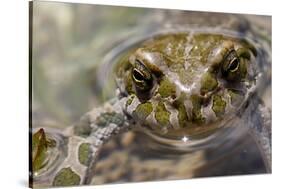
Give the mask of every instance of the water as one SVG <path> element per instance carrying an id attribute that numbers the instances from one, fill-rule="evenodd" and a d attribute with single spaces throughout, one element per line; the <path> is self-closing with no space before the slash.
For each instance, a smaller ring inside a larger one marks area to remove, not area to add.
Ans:
<path id="1" fill-rule="evenodd" d="M 35 185 L 36 186 L 45 187 L 49 186 L 50 182 L 49 178 L 50 179 L 53 173 L 56 169 L 63 161 L 66 158 L 67 154 L 67 137 L 66 137 L 62 134 L 62 130 L 55 129 L 46 127 L 43 127 L 46 135 L 46 139 L 48 140 L 52 140 L 53 145 L 55 146 L 49 146 L 47 149 L 46 154 L 46 158 L 43 163 L 41 168 L 39 170 L 33 171 L 31 172 L 33 181 Z M 38 131 L 39 128 L 34 128 L 32 132 L 33 134 Z"/>
<path id="2" fill-rule="evenodd" d="M 122 55 L 144 39 L 163 29 L 170 29 L 177 25 L 182 25 L 186 22 L 185 18 L 190 18 L 191 25 L 204 23 L 204 13 L 192 13 L 177 11 L 168 11 L 148 9 L 94 6 L 44 2 L 37 2 L 35 6 L 34 23 L 34 49 L 32 61 L 33 68 L 32 109 L 32 123 L 34 127 L 59 128 L 64 128 L 76 121 L 86 112 L 114 96 L 115 86 L 112 76 L 114 65 Z M 189 136 L 184 135 L 175 137 L 165 138 L 145 130 L 134 131 L 123 134 L 111 140 L 102 148 L 96 168 L 96 174 L 92 180 L 93 184 L 129 182 L 156 180 L 183 179 L 198 177 L 262 173 L 266 172 L 260 153 L 255 143 L 245 130 L 234 128 L 224 128 L 206 138 L 202 137 L 196 140 Z M 54 152 L 55 163 L 60 163 L 59 159 L 64 157 L 64 139 L 58 135 L 54 135 L 59 145 Z M 259 27 L 270 30 L 269 18 L 249 16 L 252 20 L 260 22 Z M 264 97 L 268 106 L 271 107 L 270 86 Z M 47 175 L 49 170 L 44 169 L 35 179 L 39 179 L 41 175 Z M 216 23 L 209 22 L 209 27 Z M 233 26 L 224 26 L 226 29 Z M 57 155 L 59 150 L 61 155 Z"/>

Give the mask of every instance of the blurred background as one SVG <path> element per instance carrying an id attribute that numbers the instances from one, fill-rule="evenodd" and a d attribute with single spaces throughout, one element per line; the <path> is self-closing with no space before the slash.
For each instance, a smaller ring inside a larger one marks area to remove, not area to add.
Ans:
<path id="1" fill-rule="evenodd" d="M 32 60 L 32 101 L 33 123 L 50 126 L 60 127 L 69 125 L 90 109 L 99 104 L 98 92 L 95 88 L 95 79 L 96 67 L 101 61 L 109 49 L 119 40 L 126 38 L 130 33 L 135 32 L 136 25 L 143 24 L 150 24 L 151 21 L 145 17 L 150 13 L 149 9 L 130 8 L 122 7 L 98 6 L 66 3 L 42 2 L 34 1 L 33 24 L 33 40 L 32 49 L 33 53 Z"/>

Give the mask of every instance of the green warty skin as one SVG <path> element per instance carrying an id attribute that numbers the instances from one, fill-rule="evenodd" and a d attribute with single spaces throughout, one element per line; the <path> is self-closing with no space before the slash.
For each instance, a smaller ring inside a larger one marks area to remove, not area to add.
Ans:
<path id="1" fill-rule="evenodd" d="M 166 135 L 179 133 L 182 135 L 192 135 L 201 127 L 215 128 L 219 125 L 218 123 L 229 118 L 243 105 L 254 86 L 256 74 L 255 66 L 256 56 L 256 51 L 248 41 L 233 37 L 219 34 L 199 33 L 185 32 L 187 33 L 166 34 L 160 35 L 144 42 L 131 54 L 117 64 L 116 69 L 117 83 L 119 87 L 122 98 L 126 98 L 127 102 L 124 106 L 124 111 L 140 124 L 146 126 L 153 131 L 161 135 Z"/>

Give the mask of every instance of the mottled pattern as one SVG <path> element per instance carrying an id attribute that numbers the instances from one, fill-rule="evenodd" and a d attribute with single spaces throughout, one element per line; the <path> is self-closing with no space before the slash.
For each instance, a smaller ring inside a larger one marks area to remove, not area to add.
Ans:
<path id="1" fill-rule="evenodd" d="M 128 99 L 124 111 L 132 115 L 137 122 L 147 125 L 155 132 L 161 135 L 169 135 L 169 129 L 186 128 L 186 134 L 193 136 L 194 130 L 187 132 L 190 128 L 204 126 L 222 120 L 230 116 L 240 108 L 246 102 L 249 92 L 254 88 L 257 74 L 255 62 L 259 60 L 251 42 L 234 35 L 213 34 L 201 32 L 194 32 L 160 34 L 141 43 L 135 51 L 118 63 L 116 68 L 118 84 L 122 94 L 126 94 Z M 245 98 L 235 98 L 235 104 L 233 99 L 236 94 L 243 95 Z"/>
<path id="2" fill-rule="evenodd" d="M 47 154 L 52 150 L 47 144 L 48 138 L 34 135 L 34 144 L 32 150 L 34 154 L 35 170 L 44 168 L 43 172 L 33 172 L 35 181 L 49 182 L 54 186 L 66 186 L 91 183 L 98 154 L 102 146 L 114 136 L 130 129 L 140 127 L 148 129 L 152 135 L 162 138 L 171 138 L 179 140 L 186 139 L 203 138 L 210 135 L 222 126 L 227 126 L 226 122 L 236 116 L 240 122 L 248 126 L 263 153 L 264 160 L 269 172 L 271 168 L 271 113 L 260 115 L 264 112 L 270 112 L 264 108 L 256 95 L 256 88 L 260 87 L 263 78 L 262 55 L 253 40 L 246 38 L 241 33 L 210 31 L 210 29 L 196 30 L 160 33 L 138 43 L 134 50 L 130 50 L 128 54 L 121 58 L 115 66 L 115 78 L 118 86 L 117 93 L 118 98 L 110 100 L 100 107 L 95 108 L 83 116 L 76 124 L 62 132 L 63 147 L 54 161 L 59 163 L 48 162 L 44 165 Z M 241 26 L 240 30 L 244 32 L 246 28 Z M 258 113 L 254 114 L 257 109 Z"/>

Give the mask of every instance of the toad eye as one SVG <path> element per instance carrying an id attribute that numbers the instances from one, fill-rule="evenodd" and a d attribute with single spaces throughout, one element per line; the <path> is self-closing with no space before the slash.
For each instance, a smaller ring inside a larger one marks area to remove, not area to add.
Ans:
<path id="1" fill-rule="evenodd" d="M 230 72 L 234 72 L 238 70 L 240 62 L 239 61 L 237 57 L 234 57 L 231 61 L 228 66 L 228 70 L 226 71 Z"/>
<path id="2" fill-rule="evenodd" d="M 240 60 L 235 50 L 231 50 L 224 59 L 223 61 L 222 68 L 222 74 L 226 79 L 231 81 L 235 80 L 239 80 L 240 78 Z"/>
<path id="3" fill-rule="evenodd" d="M 145 80 L 145 76 L 141 73 L 141 71 L 135 68 L 133 70 L 133 75 L 132 75 L 135 82 L 140 83 L 144 81 Z"/>
<path id="4" fill-rule="evenodd" d="M 151 73 L 147 67 L 139 60 L 136 60 L 135 63 L 134 68 L 132 70 L 132 78 L 136 87 L 137 91 L 138 90 L 146 91 L 151 89 L 153 84 L 153 78 Z"/>

